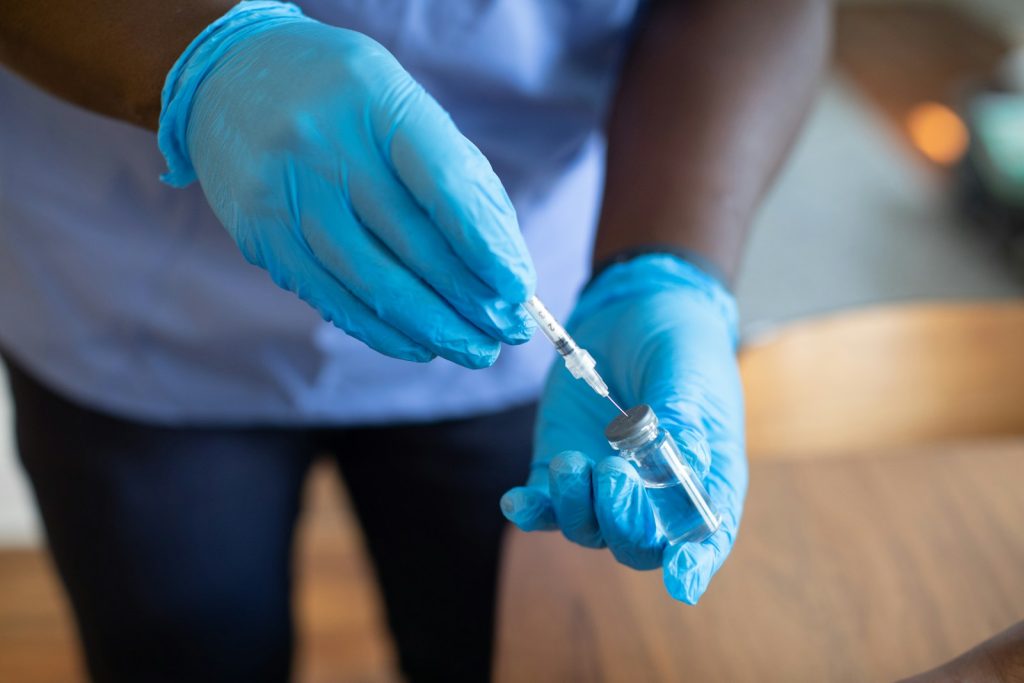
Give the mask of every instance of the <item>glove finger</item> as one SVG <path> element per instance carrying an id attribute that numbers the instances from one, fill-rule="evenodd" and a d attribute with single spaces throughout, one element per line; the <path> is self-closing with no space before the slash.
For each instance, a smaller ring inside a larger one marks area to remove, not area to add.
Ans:
<path id="1" fill-rule="evenodd" d="M 499 344 L 463 318 L 441 297 L 401 263 L 359 222 L 345 202 L 339 188 L 325 183 L 307 182 L 304 190 L 318 196 L 317 210 L 300 213 L 301 230 L 312 252 L 319 262 L 383 320 L 407 336 L 439 356 L 469 368 L 480 368 L 493 364 L 499 353 Z M 300 212 L 305 204 L 296 199 Z"/>
<path id="2" fill-rule="evenodd" d="M 700 544 L 685 543 L 670 547 L 665 553 L 663 565 L 663 579 L 669 593 L 674 597 L 689 604 L 695 604 L 707 589 L 712 577 L 722 565 L 732 548 L 739 525 L 748 481 L 748 470 L 742 440 L 728 439 L 711 440 L 710 446 L 713 454 L 710 471 L 705 483 L 711 502 L 722 520 L 719 530 Z"/>
<path id="3" fill-rule="evenodd" d="M 506 301 L 474 274 L 458 256 L 392 171 L 382 163 L 371 163 L 369 168 L 353 174 L 350 182 L 353 207 L 359 218 L 400 260 L 450 303 L 458 312 L 482 331 L 508 344 L 520 344 L 530 339 L 534 328 L 533 320 L 520 305 Z"/>
<path id="4" fill-rule="evenodd" d="M 316 310 L 326 320 L 373 349 L 385 355 L 409 361 L 426 362 L 434 358 L 436 354 L 381 320 L 362 302 L 333 277 L 312 255 L 298 237 L 283 225 L 277 232 L 282 238 L 293 241 L 287 248 L 294 250 L 306 250 L 307 254 L 301 263 L 298 272 L 270 272 L 271 276 L 277 285 L 291 291 Z M 249 259 L 258 265 L 263 266 L 257 259 Z"/>
<path id="5" fill-rule="evenodd" d="M 507 519 L 523 531 L 552 530 L 558 528 L 550 497 L 544 492 L 536 488 L 528 486 L 514 487 L 503 495 L 500 504 L 502 512 Z"/>
<path id="6" fill-rule="evenodd" d="M 620 457 L 612 456 L 602 460 L 595 468 L 594 481 L 596 515 L 603 537 L 616 559 L 621 563 L 638 570 L 648 570 L 661 566 L 665 540 L 657 527 L 652 509 L 641 481 L 633 466 Z"/>
<path id="7" fill-rule="evenodd" d="M 742 437 L 738 440 L 729 438 L 717 439 L 712 437 L 709 443 L 713 454 L 711 466 L 708 477 L 704 482 L 712 501 L 717 507 L 724 520 L 731 523 L 730 527 L 733 531 L 737 528 L 742 512 L 749 477 L 748 464 Z"/>
<path id="8" fill-rule="evenodd" d="M 592 479 L 592 464 L 581 452 L 567 451 L 554 456 L 549 466 L 551 499 L 557 521 L 563 533 L 569 540 L 586 547 L 597 548 L 604 546 L 604 540 L 595 514 Z"/>
<path id="9" fill-rule="evenodd" d="M 735 528 L 727 529 L 724 521 L 723 526 L 717 532 L 700 544 L 684 543 L 669 547 L 665 552 L 663 564 L 663 581 L 670 595 L 676 599 L 694 606 L 707 589 L 712 577 L 722 565 L 732 548 Z"/>
<path id="10" fill-rule="evenodd" d="M 375 133 L 399 178 L 438 227 L 454 251 L 480 279 L 510 303 L 521 303 L 533 295 L 535 276 L 532 262 L 519 229 L 515 211 L 502 185 L 483 154 L 459 132 L 449 116 L 419 85 L 403 94 L 404 100 L 398 108 L 400 115 L 375 126 Z"/>

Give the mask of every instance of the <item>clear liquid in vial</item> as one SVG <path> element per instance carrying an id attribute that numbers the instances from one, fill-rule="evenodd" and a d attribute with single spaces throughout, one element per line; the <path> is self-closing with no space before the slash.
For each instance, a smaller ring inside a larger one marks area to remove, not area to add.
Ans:
<path id="1" fill-rule="evenodd" d="M 662 485 L 646 482 L 645 490 L 653 509 L 658 526 L 672 544 L 684 542 L 699 542 L 704 540 L 717 530 L 720 522 L 716 516 L 708 510 L 703 514 L 694 503 L 681 482 L 677 481 L 669 481 Z"/>

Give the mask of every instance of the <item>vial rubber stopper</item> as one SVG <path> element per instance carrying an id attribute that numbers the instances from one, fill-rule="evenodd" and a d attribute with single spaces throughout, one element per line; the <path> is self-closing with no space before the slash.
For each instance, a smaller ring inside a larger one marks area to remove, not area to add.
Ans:
<path id="1" fill-rule="evenodd" d="M 652 408 L 646 404 L 641 404 L 626 410 L 624 414 L 619 415 L 605 428 L 605 437 L 614 448 L 626 448 L 638 445 L 650 439 L 653 434 L 657 433 L 658 425 L 658 419 Z"/>

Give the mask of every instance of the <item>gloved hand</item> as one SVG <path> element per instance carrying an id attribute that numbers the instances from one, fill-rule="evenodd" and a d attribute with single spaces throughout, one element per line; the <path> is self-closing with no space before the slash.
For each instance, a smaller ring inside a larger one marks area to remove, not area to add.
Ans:
<path id="1" fill-rule="evenodd" d="M 637 569 L 662 568 L 665 587 L 674 598 L 695 604 L 730 551 L 736 535 L 747 485 L 742 392 L 735 355 L 737 315 L 733 298 L 721 285 L 697 268 L 671 255 L 645 255 L 607 269 L 583 292 L 567 328 L 581 346 L 591 352 L 614 397 L 625 407 L 647 402 L 655 411 L 662 426 L 674 437 L 692 467 L 702 478 L 723 521 L 719 530 L 701 544 L 668 545 L 658 529 L 645 490 L 633 466 L 614 452 L 602 435 L 605 427 L 618 413 L 556 362 L 549 375 L 540 405 L 534 445 L 534 460 L 527 485 L 507 491 L 500 504 L 507 518 L 525 531 L 560 528 L 569 540 L 594 549 L 607 545 L 619 562 Z"/>
<path id="2" fill-rule="evenodd" d="M 529 338 L 534 328 L 519 304 L 533 294 L 535 275 L 509 199 L 485 157 L 456 128 L 450 118 L 384 47 L 360 33 L 328 26 L 303 16 L 297 7 L 276 2 L 242 2 L 197 37 L 171 70 L 165 85 L 158 140 L 170 167 L 164 181 L 182 187 L 197 177 L 211 206 L 249 261 L 268 270 L 275 282 L 299 295 L 329 321 L 386 355 L 423 362 L 438 355 L 468 367 L 490 366 L 498 355 L 500 341 L 519 344 Z"/>

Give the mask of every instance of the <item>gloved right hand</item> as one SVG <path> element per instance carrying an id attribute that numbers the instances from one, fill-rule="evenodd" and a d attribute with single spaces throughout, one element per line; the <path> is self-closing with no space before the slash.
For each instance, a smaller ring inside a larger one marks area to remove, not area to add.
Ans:
<path id="1" fill-rule="evenodd" d="M 423 362 L 437 355 L 471 368 L 489 366 L 498 355 L 500 341 L 519 344 L 530 337 L 533 326 L 519 305 L 533 294 L 535 275 L 511 203 L 485 157 L 457 129 L 449 117 L 384 47 L 360 33 L 328 26 L 303 16 L 297 7 L 276 2 L 242 2 L 194 39 L 167 77 L 158 140 L 170 169 L 164 180 L 181 187 L 198 178 L 212 208 L 249 261 L 266 269 L 277 284 L 294 292 L 334 324 L 386 355 Z"/>
<path id="2" fill-rule="evenodd" d="M 634 466 L 610 448 L 603 431 L 616 412 L 555 362 L 539 405 L 534 444 L 534 458 L 527 485 L 511 489 L 502 499 L 503 514 L 524 531 L 560 528 L 567 539 L 587 547 L 608 547 L 620 562 L 636 569 L 661 568 L 664 584 L 672 597 L 695 605 L 730 552 L 738 531 L 748 479 L 744 429 L 743 394 L 736 358 L 737 316 L 735 300 L 715 278 L 690 263 L 669 254 L 647 254 L 607 268 L 583 291 L 568 325 L 569 332 L 594 358 L 613 395 L 629 406 L 645 403 L 651 406 L 692 467 L 703 479 L 713 504 L 723 519 L 719 530 L 702 542 L 671 545 L 655 521 L 652 498 Z"/>

